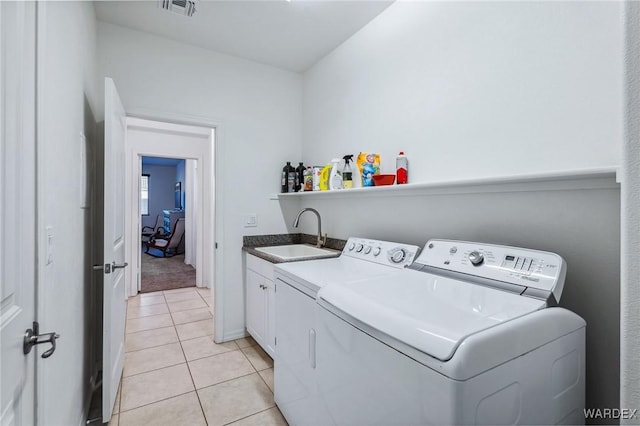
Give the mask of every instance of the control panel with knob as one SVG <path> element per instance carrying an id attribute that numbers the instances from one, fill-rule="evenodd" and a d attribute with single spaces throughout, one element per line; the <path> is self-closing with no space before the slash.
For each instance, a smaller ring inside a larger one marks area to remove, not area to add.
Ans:
<path id="1" fill-rule="evenodd" d="M 475 266 L 477 266 L 481 265 L 484 261 L 484 255 L 478 251 L 471 251 L 473 252 L 469 253 L 468 258 L 471 264 Z"/>
<path id="2" fill-rule="evenodd" d="M 375 263 L 401 268 L 409 266 L 415 259 L 419 251 L 419 247 L 405 244 L 351 237 L 347 242 L 343 251 L 342 255 L 368 261 Z"/>
<path id="3" fill-rule="evenodd" d="M 388 259 L 393 263 L 398 264 L 402 262 L 405 258 L 406 257 L 406 253 L 404 249 L 400 248 L 395 248 L 388 252 Z"/>
<path id="4" fill-rule="evenodd" d="M 472 242 L 434 239 L 429 241 L 412 267 L 413 269 L 428 270 L 424 267 L 435 268 L 487 280 L 491 280 L 518 286 L 525 295 L 534 294 L 553 293 L 556 301 L 560 300 L 560 296 L 564 283 L 566 272 L 566 265 L 562 257 L 554 253 L 523 248 Z"/>

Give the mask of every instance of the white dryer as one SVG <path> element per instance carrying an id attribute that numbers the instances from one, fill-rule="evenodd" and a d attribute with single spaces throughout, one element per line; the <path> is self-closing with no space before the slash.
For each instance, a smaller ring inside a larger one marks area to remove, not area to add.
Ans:
<path id="1" fill-rule="evenodd" d="M 321 288 L 317 297 L 315 357 L 318 399 L 331 422 L 338 425 L 511 424 L 580 424 L 584 422 L 585 349 L 585 321 L 574 313 L 555 306 L 561 295 L 566 269 L 563 259 L 554 253 L 485 244 L 444 240 L 430 240 L 412 267 L 388 275 L 355 282 L 337 281 Z"/>

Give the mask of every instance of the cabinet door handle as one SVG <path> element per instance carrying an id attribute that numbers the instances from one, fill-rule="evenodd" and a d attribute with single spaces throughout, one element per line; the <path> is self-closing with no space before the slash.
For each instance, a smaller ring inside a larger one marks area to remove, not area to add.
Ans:
<path id="1" fill-rule="evenodd" d="M 309 332 L 309 354 L 310 364 L 313 369 L 317 368 L 316 367 L 316 332 L 314 329 L 310 329 Z"/>

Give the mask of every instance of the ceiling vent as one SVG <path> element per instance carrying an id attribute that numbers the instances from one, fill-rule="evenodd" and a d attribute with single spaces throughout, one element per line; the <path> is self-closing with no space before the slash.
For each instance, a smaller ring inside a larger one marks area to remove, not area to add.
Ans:
<path id="1" fill-rule="evenodd" d="M 191 17 L 196 11 L 196 5 L 198 2 L 198 0 L 158 0 L 158 7 L 165 10 L 184 16 Z"/>

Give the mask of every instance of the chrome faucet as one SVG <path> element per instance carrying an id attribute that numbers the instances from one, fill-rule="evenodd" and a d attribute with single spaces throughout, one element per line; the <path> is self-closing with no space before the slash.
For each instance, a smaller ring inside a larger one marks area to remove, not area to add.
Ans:
<path id="1" fill-rule="evenodd" d="M 304 208 L 298 213 L 293 225 L 296 229 L 299 225 L 299 221 L 301 216 L 304 212 L 309 211 L 313 212 L 317 216 L 318 222 L 318 227 L 317 242 L 316 247 L 321 248 L 326 242 L 327 235 L 322 236 L 321 225 L 321 219 L 320 215 L 318 211 L 312 208 Z"/>

